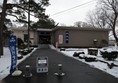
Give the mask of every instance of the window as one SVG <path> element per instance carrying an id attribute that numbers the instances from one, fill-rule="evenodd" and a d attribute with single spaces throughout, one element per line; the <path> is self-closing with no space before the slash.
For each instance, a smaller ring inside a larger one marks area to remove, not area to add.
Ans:
<path id="1" fill-rule="evenodd" d="M 27 42 L 28 38 L 28 34 L 24 34 L 24 41 Z"/>

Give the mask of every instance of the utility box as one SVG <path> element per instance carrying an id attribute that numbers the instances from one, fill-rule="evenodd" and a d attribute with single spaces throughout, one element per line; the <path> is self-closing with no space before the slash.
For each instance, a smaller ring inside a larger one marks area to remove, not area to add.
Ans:
<path id="1" fill-rule="evenodd" d="M 48 73 L 48 57 L 37 57 L 37 58 L 36 62 L 37 60 L 36 65 L 36 69 L 37 73 Z"/>

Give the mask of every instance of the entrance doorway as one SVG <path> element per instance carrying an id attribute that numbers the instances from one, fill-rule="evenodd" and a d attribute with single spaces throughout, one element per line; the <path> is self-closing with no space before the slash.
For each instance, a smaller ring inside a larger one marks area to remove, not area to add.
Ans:
<path id="1" fill-rule="evenodd" d="M 39 44 L 51 44 L 51 33 L 49 32 L 44 31 L 40 31 L 39 34 Z"/>

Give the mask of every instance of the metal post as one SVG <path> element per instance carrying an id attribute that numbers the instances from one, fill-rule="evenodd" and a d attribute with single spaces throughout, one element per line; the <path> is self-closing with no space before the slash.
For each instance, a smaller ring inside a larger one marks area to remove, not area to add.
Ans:
<path id="1" fill-rule="evenodd" d="M 2 13 L 0 19 L 0 58 L 3 54 L 3 27 L 6 13 L 6 8 L 7 0 L 4 0 L 3 5 Z"/>
<path id="2" fill-rule="evenodd" d="M 61 77 L 65 75 L 65 74 L 62 69 L 62 64 L 58 64 L 58 70 L 55 74 L 54 72 L 54 75 Z"/>
<path id="3" fill-rule="evenodd" d="M 25 68 L 24 75 L 22 76 L 27 78 L 28 77 L 32 77 L 32 75 L 30 65 L 26 65 Z"/>

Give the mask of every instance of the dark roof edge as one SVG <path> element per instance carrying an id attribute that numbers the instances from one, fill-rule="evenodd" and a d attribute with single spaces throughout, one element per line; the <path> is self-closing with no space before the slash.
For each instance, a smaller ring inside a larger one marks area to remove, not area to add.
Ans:
<path id="1" fill-rule="evenodd" d="M 68 30 L 74 29 L 72 30 L 89 30 L 102 31 L 110 31 L 111 29 L 98 28 L 83 28 L 85 27 L 82 28 L 70 26 L 58 26 L 54 28 L 53 27 L 52 31 L 55 31 L 60 29 L 61 30 L 67 29 L 65 30 L 69 29 Z"/>

